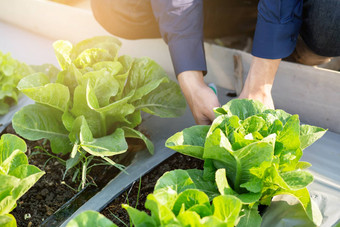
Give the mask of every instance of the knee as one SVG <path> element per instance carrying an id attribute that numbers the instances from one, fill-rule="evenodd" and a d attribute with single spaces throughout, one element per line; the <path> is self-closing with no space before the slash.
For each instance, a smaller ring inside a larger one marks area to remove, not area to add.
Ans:
<path id="1" fill-rule="evenodd" d="M 297 42 L 296 47 L 294 51 L 289 58 L 289 59 L 302 64 L 309 65 L 318 65 L 326 63 L 330 61 L 332 59 L 329 57 L 321 56 L 306 45 L 306 44 L 300 36 L 299 35 Z"/>
<path id="2" fill-rule="evenodd" d="M 105 29 L 112 34 L 119 37 L 127 39 L 155 38 L 159 38 L 160 36 L 157 23 L 154 18 L 150 2 L 149 0 L 139 1 L 109 0 L 91 0 L 91 7 L 95 18 L 101 25 Z"/>
<path id="3" fill-rule="evenodd" d="M 110 2 L 106 0 L 91 0 L 91 7 L 93 15 L 97 22 L 105 29 L 109 32 L 114 35 L 118 35 L 113 31 L 112 30 L 110 24 Z"/>
<path id="4" fill-rule="evenodd" d="M 340 56 L 340 44 L 339 40 L 340 34 L 340 1 L 336 0 L 305 0 L 303 10 L 303 23 L 301 29 L 301 35 L 303 39 L 311 50 L 312 50 L 317 54 L 323 56 Z"/>
<path id="5" fill-rule="evenodd" d="M 107 6 L 108 2 L 104 0 L 91 0 L 90 2 L 92 11 L 94 16 L 96 19 L 97 20 L 101 20 L 101 15 L 102 17 L 104 13 L 105 15 L 107 10 L 104 10 L 108 8 L 104 6 Z"/>
<path id="6" fill-rule="evenodd" d="M 330 31 L 326 32 L 328 33 L 324 33 L 314 32 L 307 35 L 303 33 L 300 34 L 303 38 L 307 46 L 316 54 L 322 56 L 332 57 L 336 56 L 340 56 L 340 46 L 339 39 L 336 37 L 340 37 L 340 32 L 337 33 L 339 34 L 334 34 L 334 32 Z"/>

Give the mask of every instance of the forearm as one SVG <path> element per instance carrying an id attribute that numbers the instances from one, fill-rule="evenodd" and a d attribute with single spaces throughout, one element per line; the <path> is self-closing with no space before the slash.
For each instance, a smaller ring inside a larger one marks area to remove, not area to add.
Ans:
<path id="1" fill-rule="evenodd" d="M 281 59 L 266 59 L 257 57 L 253 57 L 251 65 L 246 82 L 245 86 L 249 92 L 253 92 L 260 91 L 270 92 L 273 84 L 276 73 L 280 63 Z"/>
<path id="2" fill-rule="evenodd" d="M 253 56 L 251 67 L 243 89 L 239 97 L 240 98 L 247 98 L 260 101 L 268 107 L 270 108 L 274 108 L 271 92 L 275 76 L 280 63 L 281 59 L 290 55 L 293 51 L 295 47 L 297 38 L 301 24 L 303 0 L 293 0 L 289 1 L 281 0 L 276 1 L 268 0 L 260 0 L 258 7 L 258 13 L 256 29 L 254 36 L 253 48 L 252 52 Z"/>

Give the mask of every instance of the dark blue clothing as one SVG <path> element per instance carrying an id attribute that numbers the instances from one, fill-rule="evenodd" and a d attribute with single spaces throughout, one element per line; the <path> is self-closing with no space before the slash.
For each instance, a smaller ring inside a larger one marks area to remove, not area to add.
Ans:
<path id="1" fill-rule="evenodd" d="M 151 0 L 153 11 L 156 19 L 159 24 L 161 35 L 169 47 L 170 52 L 176 75 L 184 71 L 192 70 L 203 71 L 207 71 L 203 43 L 203 0 Z M 254 38 L 252 54 L 258 57 L 270 59 L 277 59 L 286 57 L 291 54 L 295 47 L 297 39 L 302 22 L 302 14 L 303 0 L 260 0 L 258 7 L 258 15 L 256 29 Z"/>
<path id="2" fill-rule="evenodd" d="M 301 27 L 300 34 L 302 38 L 309 48 L 314 51 L 318 55 L 331 57 L 340 56 L 340 0 L 304 0 L 303 5 L 303 22 Z"/>
<path id="3" fill-rule="evenodd" d="M 246 36 L 253 35 L 255 30 L 252 54 L 261 58 L 275 59 L 287 57 L 293 50 L 296 44 L 296 38 L 299 32 L 305 44 L 318 55 L 331 57 L 340 55 L 340 0 L 205 0 L 91 0 L 91 5 L 95 18 L 107 31 L 116 36 L 127 39 L 163 38 L 168 43 L 176 74 L 189 70 L 207 71 L 203 45 L 203 33 L 206 38 L 217 38 L 227 36 Z M 255 32 L 256 17 L 257 23 Z"/>
<path id="4" fill-rule="evenodd" d="M 156 19 L 159 25 L 160 31 L 163 38 L 168 45 L 176 75 L 184 71 L 193 70 L 202 71 L 206 71 L 206 63 L 203 44 L 203 0 L 151 0 L 153 11 Z"/>

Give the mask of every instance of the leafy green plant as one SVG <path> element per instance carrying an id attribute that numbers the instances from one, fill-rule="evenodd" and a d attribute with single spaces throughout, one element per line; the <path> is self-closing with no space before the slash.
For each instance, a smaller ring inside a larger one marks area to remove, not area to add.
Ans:
<path id="1" fill-rule="evenodd" d="M 240 199 L 244 205 L 242 209 L 243 216 L 237 226 L 249 226 L 250 222 L 254 226 L 260 226 L 261 218 L 257 210 L 257 205 L 269 205 L 274 195 L 288 194 L 296 197 L 303 206 L 308 217 L 317 225 L 321 224 L 322 218 L 319 209 L 312 204 L 307 187 L 313 180 L 313 176 L 305 170 L 311 164 L 299 161 L 303 153 L 303 150 L 317 140 L 325 133 L 324 129 L 308 125 L 301 125 L 297 115 L 291 115 L 281 110 L 266 109 L 260 102 L 236 99 L 215 110 L 217 116 L 211 126 L 193 126 L 175 134 L 166 141 L 166 146 L 181 153 L 205 160 L 203 178 L 206 182 L 216 177 L 216 184 L 221 195 L 232 195 Z"/>
<path id="2" fill-rule="evenodd" d="M 153 61 L 147 58 L 133 58 L 125 55 L 118 57 L 118 51 L 121 45 L 120 41 L 113 37 L 101 36 L 82 41 L 74 46 L 69 41 L 57 41 L 53 44 L 54 50 L 62 71 L 56 74 L 35 73 L 24 78 L 18 83 L 18 89 L 37 103 L 24 107 L 14 115 L 12 123 L 15 130 L 18 134 L 29 140 L 48 139 L 51 145 L 52 152 L 64 154 L 71 153 L 66 163 L 66 169 L 68 170 L 81 162 L 82 168 L 82 186 L 85 185 L 87 169 L 94 156 L 102 158 L 108 163 L 122 169 L 121 166 L 112 161 L 109 157 L 120 154 L 126 151 L 128 146 L 125 138 L 138 138 L 144 141 L 149 151 L 153 153 L 153 145 L 149 139 L 135 128 L 142 122 L 141 111 L 161 117 L 176 117 L 182 114 L 185 108 L 185 101 L 176 82 L 169 79 L 163 69 Z"/>
<path id="3" fill-rule="evenodd" d="M 10 213 L 16 206 L 16 201 L 30 189 L 40 178 L 44 173 L 45 173 L 36 167 L 28 164 L 27 156 L 25 155 L 26 149 L 26 144 L 23 140 L 16 136 L 11 134 L 3 134 L 0 140 L 0 210 L 0 225 L 7 227 L 16 226 L 16 221 L 14 217 Z"/>
<path id="4" fill-rule="evenodd" d="M 122 205 L 128 212 L 134 226 L 185 226 L 223 226 L 232 227 L 239 222 L 239 216 L 242 206 L 241 200 L 233 195 L 219 195 L 216 187 L 213 181 L 203 181 L 203 171 L 195 169 L 189 170 L 182 170 L 178 169 L 164 174 L 156 183 L 153 193 L 148 195 L 145 207 L 151 211 L 151 217 L 143 211 L 140 211 L 126 204 Z"/>
<path id="5" fill-rule="evenodd" d="M 116 225 L 104 216 L 101 214 L 95 211 L 88 210 L 81 213 L 77 216 L 71 220 L 70 220 L 66 226 L 67 227 L 92 227 L 96 226 L 101 227 L 114 227 L 118 226 Z"/>
<path id="6" fill-rule="evenodd" d="M 24 63 L 22 63 L 12 58 L 9 53 L 3 54 L 0 50 L 0 115 L 6 114 L 9 110 L 10 106 L 17 104 L 18 100 L 19 92 L 16 87 L 19 81 L 25 76 L 29 74 L 34 72 L 33 69 Z"/>

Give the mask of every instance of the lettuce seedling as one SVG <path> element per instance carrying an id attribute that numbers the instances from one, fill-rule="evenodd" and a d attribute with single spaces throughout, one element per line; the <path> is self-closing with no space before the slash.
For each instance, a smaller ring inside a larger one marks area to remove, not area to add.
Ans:
<path id="1" fill-rule="evenodd" d="M 15 114 L 12 121 L 13 127 L 18 134 L 29 140 L 48 139 L 51 145 L 52 152 L 64 154 L 71 153 L 70 158 L 67 162 L 67 170 L 73 167 L 82 161 L 83 165 L 82 178 L 84 183 L 86 168 L 94 156 L 103 158 L 108 163 L 121 168 L 108 157 L 126 152 L 128 146 L 125 138 L 138 138 L 144 141 L 149 151 L 153 153 L 153 145 L 147 137 L 135 129 L 142 121 L 141 111 L 161 117 L 178 117 L 185 111 L 185 101 L 177 83 L 169 79 L 164 70 L 156 63 L 148 58 L 133 58 L 125 55 L 118 57 L 118 51 L 121 45 L 120 41 L 113 37 L 101 36 L 82 41 L 73 46 L 69 41 L 56 41 L 53 45 L 61 70 L 58 74 L 35 73 L 24 78 L 18 83 L 18 89 L 30 98 L 35 101 L 35 104 L 26 106 Z M 87 157 L 86 153 L 90 153 L 91 157 Z"/>
<path id="2" fill-rule="evenodd" d="M 0 226 L 17 226 L 16 221 L 13 215 L 9 214 L 16 206 L 16 201 L 30 189 L 42 176 L 45 172 L 30 164 L 29 166 L 27 156 L 25 155 L 26 149 L 26 144 L 23 140 L 16 136 L 11 134 L 5 134 L 1 136 L 0 143 L 0 213 Z"/>
<path id="3" fill-rule="evenodd" d="M 298 115 L 291 115 L 282 110 L 272 110 L 267 108 L 258 101 L 234 99 L 215 111 L 217 116 L 211 126 L 193 126 L 175 134 L 166 141 L 166 146 L 178 152 L 204 160 L 204 176 L 206 180 L 215 176 L 219 192 L 223 195 L 233 195 L 240 199 L 245 205 L 243 209 L 244 214 L 238 226 L 247 226 L 248 221 L 260 220 L 261 218 L 255 208 L 259 205 L 269 205 L 274 195 L 286 194 L 295 196 L 303 206 L 308 217 L 318 226 L 322 219 L 320 212 L 311 202 L 309 193 L 306 188 L 313 180 L 313 176 L 308 172 L 304 170 L 311 165 L 306 162 L 300 162 L 303 150 L 322 136 L 327 131 L 318 127 L 300 124 Z"/>

